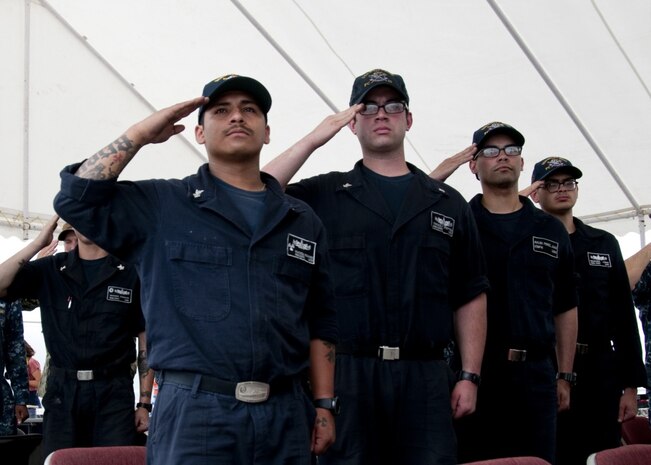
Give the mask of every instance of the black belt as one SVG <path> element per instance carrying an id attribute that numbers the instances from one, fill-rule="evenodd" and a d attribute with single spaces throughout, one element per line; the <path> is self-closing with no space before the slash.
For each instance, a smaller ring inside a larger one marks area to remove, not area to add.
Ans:
<path id="1" fill-rule="evenodd" d="M 75 379 L 78 381 L 91 381 L 101 379 L 107 379 L 122 376 L 132 377 L 130 366 L 125 367 L 121 366 L 98 368 L 100 369 L 79 370 L 56 367 L 57 366 L 50 365 L 48 369 L 50 374 L 57 375 L 61 374 L 67 378 Z"/>
<path id="2" fill-rule="evenodd" d="M 160 382 L 163 383 L 169 382 L 193 388 L 198 377 L 200 378 L 197 389 L 202 391 L 233 396 L 239 400 L 248 403 L 264 402 L 269 396 L 291 391 L 298 377 L 284 377 L 269 383 L 254 381 L 234 382 L 222 380 L 212 376 L 196 373 L 172 370 L 163 370 L 160 375 Z"/>
<path id="3" fill-rule="evenodd" d="M 539 361 L 551 358 L 554 350 L 548 350 L 536 348 L 520 349 L 509 348 L 506 352 L 507 360 L 515 362 L 534 361 Z"/>
<path id="4" fill-rule="evenodd" d="M 410 348 L 404 348 L 393 346 L 368 346 L 364 347 L 342 344 L 336 345 L 336 354 L 351 355 L 355 357 L 365 357 L 378 358 L 382 360 L 443 360 L 445 355 L 444 348 L 420 348 L 416 349 Z"/>
<path id="5" fill-rule="evenodd" d="M 552 357 L 554 352 L 553 349 L 529 348 L 515 348 L 518 346 L 514 347 L 497 350 L 490 350 L 491 358 L 496 358 L 500 360 L 506 360 L 512 362 L 541 361 Z"/>

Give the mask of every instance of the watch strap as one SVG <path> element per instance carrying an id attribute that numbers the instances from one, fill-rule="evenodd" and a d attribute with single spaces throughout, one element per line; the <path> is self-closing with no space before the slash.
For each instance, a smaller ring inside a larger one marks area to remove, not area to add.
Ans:
<path id="1" fill-rule="evenodd" d="M 340 410 L 339 397 L 334 397 L 332 398 L 326 398 L 316 399 L 312 402 L 315 408 L 322 408 L 331 411 L 334 415 L 338 415 Z"/>
<path id="2" fill-rule="evenodd" d="M 136 404 L 136 408 L 143 408 L 147 410 L 150 414 L 152 411 L 153 406 L 151 403 L 147 403 L 139 402 Z"/>
<path id="3" fill-rule="evenodd" d="M 458 380 L 460 381 L 464 380 L 469 381 L 478 386 L 480 385 L 481 381 L 481 376 L 478 374 L 462 370 L 459 374 Z"/>
<path id="4" fill-rule="evenodd" d="M 558 380 L 564 380 L 572 384 L 576 383 L 576 373 L 564 372 L 558 372 L 556 376 L 557 381 Z"/>

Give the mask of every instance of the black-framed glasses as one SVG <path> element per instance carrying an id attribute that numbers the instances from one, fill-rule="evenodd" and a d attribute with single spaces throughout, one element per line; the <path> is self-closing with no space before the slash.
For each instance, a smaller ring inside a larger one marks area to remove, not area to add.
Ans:
<path id="1" fill-rule="evenodd" d="M 522 145 L 508 145 L 503 147 L 490 146 L 486 146 L 477 153 L 476 157 L 481 156 L 488 158 L 496 158 L 502 150 L 508 156 L 517 156 L 521 155 L 522 151 Z"/>
<path id="2" fill-rule="evenodd" d="M 388 114 L 396 114 L 404 112 L 408 108 L 406 102 L 388 102 L 383 105 L 379 105 L 372 103 L 364 103 L 364 108 L 360 112 L 360 114 L 365 116 L 374 115 L 378 113 L 380 108 L 384 109 L 384 112 Z"/>
<path id="3" fill-rule="evenodd" d="M 574 191 L 577 187 L 579 181 L 572 179 L 561 182 L 553 181 L 548 181 L 544 183 L 542 187 L 550 193 L 555 193 L 562 189 L 568 191 Z"/>

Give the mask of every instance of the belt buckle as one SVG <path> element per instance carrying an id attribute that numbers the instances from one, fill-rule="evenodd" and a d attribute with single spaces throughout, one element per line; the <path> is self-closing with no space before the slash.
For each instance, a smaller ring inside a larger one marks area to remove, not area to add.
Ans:
<path id="1" fill-rule="evenodd" d="M 254 381 L 249 381 L 245 382 L 241 382 L 237 383 L 235 391 L 235 397 L 240 401 L 247 403 L 258 403 L 266 401 L 269 397 L 270 389 L 270 385 L 266 383 Z"/>
<path id="2" fill-rule="evenodd" d="M 527 351 L 525 350 L 513 349 L 509 349 L 508 352 L 508 357 L 507 357 L 509 361 L 520 362 L 526 361 Z"/>
<path id="3" fill-rule="evenodd" d="M 77 370 L 76 374 L 78 382 L 79 381 L 90 381 L 94 379 L 94 377 L 93 370 Z"/>
<path id="4" fill-rule="evenodd" d="M 589 346 L 588 344 L 580 343 L 576 343 L 576 352 L 579 354 L 583 355 L 588 354 L 589 350 Z"/>
<path id="5" fill-rule="evenodd" d="M 398 347 L 380 346 L 378 350 L 378 357 L 383 360 L 400 360 L 400 348 Z"/>

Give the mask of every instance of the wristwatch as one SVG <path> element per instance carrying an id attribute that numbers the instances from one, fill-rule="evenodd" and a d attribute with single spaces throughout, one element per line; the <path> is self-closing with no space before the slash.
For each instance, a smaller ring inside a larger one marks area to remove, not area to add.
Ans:
<path id="1" fill-rule="evenodd" d="M 465 371 L 461 370 L 459 374 L 458 379 L 459 381 L 464 380 L 470 381 L 471 382 L 478 386 L 480 385 L 481 381 L 481 376 L 478 374 L 470 372 Z"/>
<path id="2" fill-rule="evenodd" d="M 322 408 L 331 411 L 334 415 L 338 415 L 340 412 L 340 405 L 339 398 L 335 396 L 331 398 L 324 398 L 313 400 L 313 404 L 315 408 Z"/>
<path id="3" fill-rule="evenodd" d="M 558 380 L 564 380 L 568 382 L 573 386 L 576 382 L 576 373 L 564 372 L 558 372 L 556 376 L 557 381 Z"/>
<path id="4" fill-rule="evenodd" d="M 154 406 L 150 403 L 147 403 L 139 402 L 136 404 L 136 408 L 143 408 L 147 410 L 150 414 L 152 411 L 152 407 Z"/>

